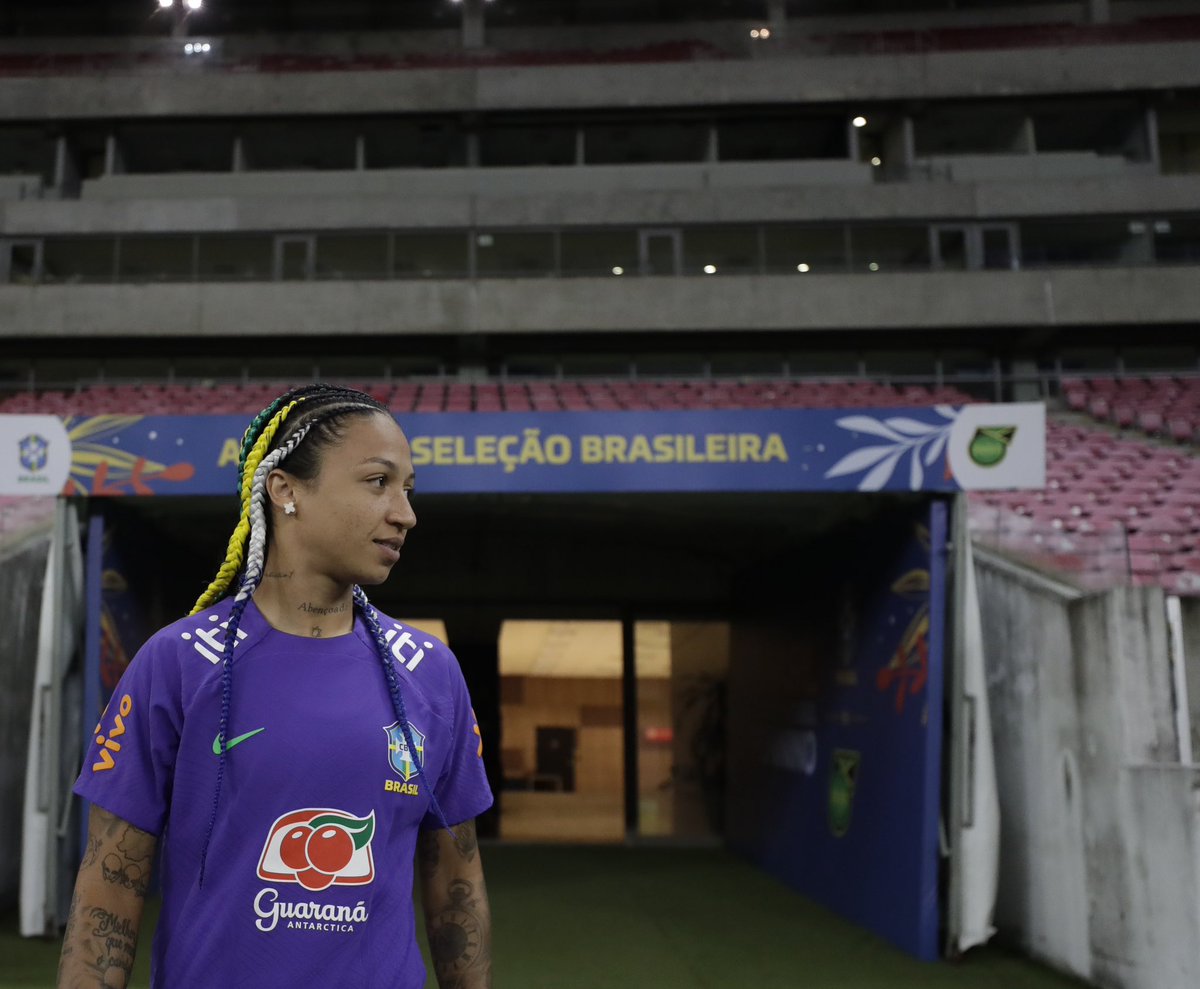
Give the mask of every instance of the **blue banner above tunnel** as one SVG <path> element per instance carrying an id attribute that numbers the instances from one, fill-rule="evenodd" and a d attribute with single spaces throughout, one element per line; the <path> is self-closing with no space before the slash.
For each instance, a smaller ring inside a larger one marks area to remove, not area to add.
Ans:
<path id="1" fill-rule="evenodd" d="M 891 409 L 806 409 L 622 412 L 462 413 L 408 414 L 398 418 L 410 439 L 420 490 L 427 493 L 537 493 L 814 491 L 950 491 L 1043 487 L 1045 469 L 1045 410 L 1041 404 L 976 405 Z M 64 494 L 80 496 L 223 495 L 234 491 L 237 456 L 247 416 L 102 416 L 58 419 L 50 415 L 0 415 L 0 494 Z"/>

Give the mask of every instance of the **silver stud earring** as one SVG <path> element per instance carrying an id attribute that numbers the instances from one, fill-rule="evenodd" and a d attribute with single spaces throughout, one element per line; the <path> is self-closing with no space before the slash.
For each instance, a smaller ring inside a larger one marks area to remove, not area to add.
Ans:
<path id="1" fill-rule="evenodd" d="M 289 501 L 283 506 L 285 514 L 290 516 L 296 514 L 296 506 L 294 501 Z"/>

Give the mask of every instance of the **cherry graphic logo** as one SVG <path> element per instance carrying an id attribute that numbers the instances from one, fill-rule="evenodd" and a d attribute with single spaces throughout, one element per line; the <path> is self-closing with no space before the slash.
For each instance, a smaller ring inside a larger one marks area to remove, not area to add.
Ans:
<path id="1" fill-rule="evenodd" d="M 374 811 L 365 817 L 357 817 L 344 811 L 327 808 L 308 808 L 290 812 L 279 817 L 270 828 L 258 866 L 258 877 L 271 882 L 295 882 L 309 890 L 318 891 L 333 885 L 359 885 L 369 883 L 375 878 L 371 843 L 374 833 Z"/>

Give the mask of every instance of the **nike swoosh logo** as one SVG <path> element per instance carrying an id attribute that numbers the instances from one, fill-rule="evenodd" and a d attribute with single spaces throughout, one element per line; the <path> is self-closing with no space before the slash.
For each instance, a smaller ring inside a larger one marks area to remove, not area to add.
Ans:
<path id="1" fill-rule="evenodd" d="M 246 733 L 228 740 L 226 747 L 227 751 L 238 745 L 242 742 L 264 731 L 264 727 Z M 212 749 L 214 755 L 220 755 L 221 749 L 221 737 L 219 732 L 214 738 Z"/>

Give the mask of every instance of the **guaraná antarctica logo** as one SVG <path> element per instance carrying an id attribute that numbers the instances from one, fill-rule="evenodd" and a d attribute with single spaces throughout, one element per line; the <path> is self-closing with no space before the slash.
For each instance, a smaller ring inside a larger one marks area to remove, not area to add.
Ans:
<path id="1" fill-rule="evenodd" d="M 21 466 L 32 474 L 44 470 L 48 461 L 49 451 L 49 441 L 42 435 L 35 433 L 31 433 L 18 440 L 18 459 Z"/>
<path id="2" fill-rule="evenodd" d="M 830 829 L 833 835 L 840 838 L 848 832 L 851 822 L 860 758 L 860 753 L 852 750 L 835 749 L 832 754 L 828 810 L 828 817 Z"/>
<path id="3" fill-rule="evenodd" d="M 1017 431 L 1017 426 L 988 426 L 977 428 L 968 448 L 968 454 L 972 462 L 981 467 L 992 467 L 1002 463 L 1012 443 Z"/>
<path id="4" fill-rule="evenodd" d="M 375 830 L 374 810 L 367 817 L 359 818 L 344 811 L 326 808 L 306 808 L 281 815 L 270 828 L 258 866 L 258 878 L 277 883 L 296 883 L 311 891 L 320 891 L 332 885 L 364 885 L 373 881 L 375 873 L 371 845 Z"/>

